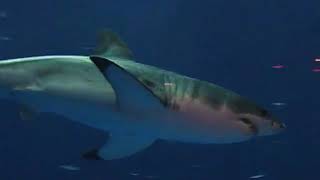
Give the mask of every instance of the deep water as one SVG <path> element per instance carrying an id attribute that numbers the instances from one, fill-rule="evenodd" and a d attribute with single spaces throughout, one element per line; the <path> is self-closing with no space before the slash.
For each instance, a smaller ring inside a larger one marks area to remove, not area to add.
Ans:
<path id="1" fill-rule="evenodd" d="M 107 135 L 79 124 L 73 123 L 59 116 L 44 114 L 32 121 L 21 121 L 18 117 L 17 105 L 4 101 L 0 101 L 0 180 L 65 180 L 69 179 L 88 180 L 119 180 L 152 179 L 175 180 L 245 180 L 252 176 L 262 174 L 264 180 L 287 180 L 318 179 L 320 159 L 320 111 L 320 73 L 313 72 L 312 68 L 320 67 L 313 59 L 320 57 L 320 1 L 316 0 L 303 1 L 293 0 L 204 0 L 200 1 L 190 0 L 130 0 L 57 0 L 53 1 L 33 0 L 26 1 L 10 0 L 1 0 L 0 6 L 0 59 L 54 54 L 83 55 L 90 55 L 95 45 L 97 32 L 103 28 L 109 28 L 118 33 L 132 50 L 136 61 L 212 82 L 237 92 L 263 105 L 274 113 L 287 124 L 287 130 L 280 135 L 256 139 L 244 143 L 228 145 L 202 145 L 182 144 L 159 141 L 153 146 L 129 158 L 115 161 L 87 161 L 80 158 L 82 153 L 105 142 Z M 80 167 L 79 171 L 71 171 L 58 167 L 65 164 Z M 278 107 L 271 104 L 275 102 L 285 102 L 286 106 Z M 283 69 L 275 69 L 271 67 L 278 64 L 285 65 Z"/>

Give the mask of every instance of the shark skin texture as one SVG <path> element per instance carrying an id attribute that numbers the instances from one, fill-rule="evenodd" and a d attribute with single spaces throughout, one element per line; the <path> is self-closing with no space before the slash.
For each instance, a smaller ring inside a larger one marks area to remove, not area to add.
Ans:
<path id="1" fill-rule="evenodd" d="M 139 63 L 133 60 L 133 55 L 124 42 L 114 33 L 110 31 L 105 31 L 100 34 L 97 48 L 92 56 L 77 56 L 73 55 L 67 56 L 43 56 L 12 59 L 0 61 L 0 99 L 9 99 L 20 104 L 19 112 L 21 119 L 27 121 L 34 118 L 40 113 L 55 113 L 63 116 L 70 120 L 111 134 L 109 140 L 99 148 L 95 148 L 83 154 L 84 159 L 102 160 L 110 160 L 128 157 L 150 146 L 158 139 L 188 143 L 211 144 L 237 143 L 249 140 L 254 137 L 272 135 L 277 134 L 285 129 L 285 125 L 263 108 L 236 93 L 214 84 L 168 71 L 152 66 Z"/>

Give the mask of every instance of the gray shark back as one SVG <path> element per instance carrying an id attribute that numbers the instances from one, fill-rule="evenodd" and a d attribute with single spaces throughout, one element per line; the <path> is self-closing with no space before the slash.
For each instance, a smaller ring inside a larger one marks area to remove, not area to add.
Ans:
<path id="1" fill-rule="evenodd" d="M 215 84 L 189 77 L 185 76 L 172 72 L 161 69 L 151 66 L 138 63 L 134 61 L 124 61 L 119 58 L 110 57 L 108 59 L 119 65 L 130 73 L 137 77 L 138 80 L 151 90 L 160 98 L 162 102 L 171 108 L 175 110 L 179 109 L 179 102 L 183 99 L 198 100 L 212 107 L 217 109 L 224 105 L 229 106 L 233 111 L 238 113 L 245 112 L 250 113 L 260 111 L 257 105 L 232 91 L 226 89 Z"/>

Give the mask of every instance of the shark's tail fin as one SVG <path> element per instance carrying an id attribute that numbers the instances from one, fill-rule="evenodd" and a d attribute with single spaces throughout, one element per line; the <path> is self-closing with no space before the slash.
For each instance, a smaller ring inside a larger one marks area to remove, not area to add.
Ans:
<path id="1" fill-rule="evenodd" d="M 131 51 L 123 41 L 119 38 L 117 34 L 111 31 L 111 30 L 106 29 L 102 31 L 101 31 L 98 36 L 98 44 L 95 50 L 94 55 L 96 55 L 101 56 L 106 58 L 109 57 L 117 57 L 123 59 L 132 59 L 132 53 Z"/>

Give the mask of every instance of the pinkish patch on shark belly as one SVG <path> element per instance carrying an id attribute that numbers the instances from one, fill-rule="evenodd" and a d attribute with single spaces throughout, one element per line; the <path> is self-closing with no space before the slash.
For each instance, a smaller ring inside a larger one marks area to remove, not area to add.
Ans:
<path id="1" fill-rule="evenodd" d="M 248 128 L 248 125 L 238 120 L 236 114 L 229 110 L 229 107 L 223 106 L 219 109 L 215 109 L 197 100 L 185 99 L 176 102 L 179 103 L 180 110 L 175 117 L 167 121 L 168 126 L 167 127 L 170 133 L 168 135 L 173 137 L 167 137 L 167 139 L 174 139 L 178 141 L 188 142 L 207 143 L 228 143 L 239 142 L 247 140 L 253 136 L 252 130 Z"/>

